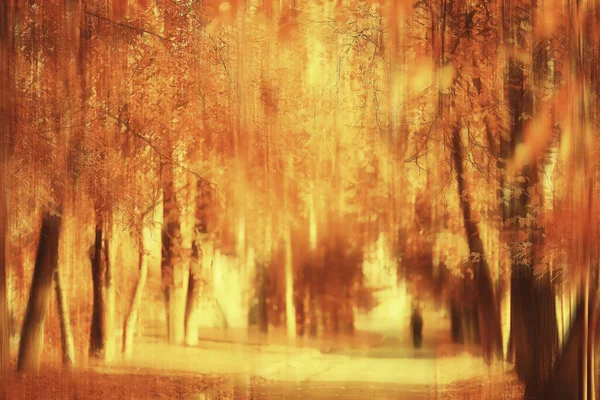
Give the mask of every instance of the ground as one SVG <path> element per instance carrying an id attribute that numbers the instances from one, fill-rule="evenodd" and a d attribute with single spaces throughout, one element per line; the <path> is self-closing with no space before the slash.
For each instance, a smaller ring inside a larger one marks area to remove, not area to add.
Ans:
<path id="1" fill-rule="evenodd" d="M 48 363 L 42 366 L 40 375 L 13 375 L 5 379 L 6 399 L 134 399 L 318 399 L 404 399 L 408 400 L 467 399 L 519 399 L 521 390 L 508 365 L 486 366 L 475 350 L 448 343 L 448 331 L 443 327 L 433 328 L 430 323 L 429 330 L 425 332 L 423 349 L 414 350 L 406 332 L 392 329 L 375 332 L 359 332 L 354 336 L 331 337 L 318 340 L 302 339 L 291 346 L 275 333 L 261 342 L 257 336 L 244 334 L 235 330 L 224 331 L 206 330 L 201 333 L 202 341 L 195 347 L 165 345 L 162 338 L 150 335 L 138 339 L 132 359 L 128 361 L 118 358 L 109 363 L 79 365 L 66 373 Z"/>
<path id="2" fill-rule="evenodd" d="M 79 370 L 71 372 L 61 372 L 54 368 L 45 368 L 41 374 L 37 375 L 12 376 L 5 382 L 7 391 L 1 399 L 58 399 L 63 400 L 119 399 L 144 400 L 148 399 L 217 400 L 248 399 L 391 399 L 415 400 L 462 399 L 503 400 L 520 398 L 521 391 L 512 375 L 497 376 L 491 382 L 481 378 L 456 382 L 446 386 L 442 385 L 433 386 L 386 383 L 347 382 L 291 382 L 254 378 L 245 383 L 237 377 L 182 373 L 178 371 L 141 370 L 134 372 L 116 369 L 109 372 L 100 372 L 93 370 Z"/>

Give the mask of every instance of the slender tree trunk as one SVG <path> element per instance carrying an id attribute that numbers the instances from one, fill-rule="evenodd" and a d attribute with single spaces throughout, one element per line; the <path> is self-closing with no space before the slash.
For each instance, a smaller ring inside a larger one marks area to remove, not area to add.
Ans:
<path id="1" fill-rule="evenodd" d="M 451 333 L 451 338 L 453 343 L 457 343 L 461 344 L 464 343 L 464 336 L 462 324 L 461 310 L 457 304 L 457 301 L 453 298 L 451 298 L 450 303 L 450 311 Z"/>
<path id="2" fill-rule="evenodd" d="M 343 319 L 342 317 L 343 325 L 343 333 L 348 334 L 354 334 L 355 330 L 354 321 L 354 305 L 352 293 L 351 288 L 347 287 L 345 291 L 344 301 L 342 311 L 343 309 Z"/>
<path id="3" fill-rule="evenodd" d="M 328 334 L 332 332 L 331 317 L 329 302 L 325 297 L 325 295 L 322 295 L 320 301 L 320 313 L 319 318 L 323 333 Z"/>
<path id="4" fill-rule="evenodd" d="M 289 340 L 295 341 L 296 337 L 296 314 L 294 300 L 294 275 L 293 270 L 292 247 L 291 231 L 289 227 L 285 234 L 285 302 L 286 324 L 287 335 Z"/>
<path id="5" fill-rule="evenodd" d="M 316 282 L 314 281 L 315 277 L 314 269 L 312 269 L 309 278 L 309 290 L 308 297 L 309 295 L 308 304 L 308 310 L 310 325 L 309 336 L 314 338 L 318 336 L 319 327 L 318 308 L 319 302 L 317 298 L 315 286 Z"/>
<path id="6" fill-rule="evenodd" d="M 162 255 L 161 266 L 166 313 L 168 343 L 173 344 L 182 344 L 185 337 L 185 309 L 186 299 L 184 281 L 183 261 L 181 252 L 182 248 L 180 226 L 180 211 L 177 204 L 174 183 L 174 174 L 172 162 L 164 165 L 162 173 L 163 197 Z"/>
<path id="7" fill-rule="evenodd" d="M 201 281 L 201 276 L 195 267 L 190 273 L 188 282 L 185 317 L 185 332 L 186 336 L 185 341 L 188 346 L 194 346 L 198 344 L 199 336 L 199 305 Z"/>
<path id="8" fill-rule="evenodd" d="M 560 341 L 561 352 L 564 347 L 565 342 L 566 338 L 565 325 L 565 314 L 564 293 L 561 293 L 560 297 L 561 323 L 560 328 L 561 326 L 561 343 Z"/>
<path id="9" fill-rule="evenodd" d="M 339 304 L 335 304 L 333 301 L 329 303 L 331 304 L 330 305 L 331 325 L 333 334 L 338 335 L 340 331 L 340 321 L 339 308 Z"/>
<path id="10" fill-rule="evenodd" d="M 71 327 L 68 303 L 64 293 L 63 285 L 59 269 L 57 268 L 54 275 L 56 297 L 61 336 L 61 344 L 63 356 L 63 364 L 66 366 L 72 366 L 75 362 L 75 352 L 73 335 Z"/>
<path id="11" fill-rule="evenodd" d="M 474 266 L 475 284 L 481 341 L 484 357 L 489 361 L 500 358 L 503 353 L 500 320 L 496 305 L 492 279 L 485 255 L 483 246 L 476 223 L 472 218 L 469 190 L 463 175 L 464 171 L 463 165 L 464 153 L 459 128 L 455 126 L 452 133 L 454 166 L 457 175 L 458 191 L 468 245 L 471 254 L 478 254 L 479 260 Z"/>
<path id="12" fill-rule="evenodd" d="M 210 204 L 212 200 L 212 193 L 209 184 L 205 181 L 200 179 L 197 184 L 196 190 L 194 216 L 195 221 L 192 239 L 192 250 L 188 283 L 185 314 L 185 326 L 186 344 L 192 346 L 198 344 L 199 329 L 199 312 L 200 292 L 202 283 L 203 265 L 206 255 L 202 251 L 202 243 L 207 240 L 208 228 L 208 215 Z"/>
<path id="13" fill-rule="evenodd" d="M 303 284 L 304 280 L 303 277 L 304 271 L 299 271 L 296 281 L 297 282 L 296 287 L 294 298 L 296 315 L 295 314 L 296 322 L 296 334 L 301 337 L 305 335 L 306 310 L 304 306 L 304 300 L 305 296 L 304 292 L 305 288 Z"/>
<path id="14" fill-rule="evenodd" d="M 110 256 L 109 247 L 109 240 L 105 238 L 104 249 L 106 262 L 105 267 L 105 276 L 103 289 L 106 301 L 105 318 L 105 341 L 106 345 L 105 350 L 105 359 L 110 360 L 114 358 L 116 344 L 114 339 L 115 327 L 115 289 L 113 277 L 113 263 L 109 256 Z"/>
<path id="15" fill-rule="evenodd" d="M 59 239 L 62 223 L 62 218 L 47 212 L 43 217 L 40 236 L 29 297 L 22 329 L 18 360 L 18 370 L 38 370 L 44 343 L 44 329 L 52 287 L 54 274 L 57 268 Z"/>
<path id="16" fill-rule="evenodd" d="M 104 236 L 103 222 L 99 219 L 96 225 L 95 241 L 91 254 L 92 277 L 93 283 L 93 308 L 90 332 L 90 339 L 89 356 L 97 358 L 106 358 L 108 326 L 108 299 L 106 295 L 106 289 L 107 283 L 110 277 L 108 274 L 109 266 L 108 242 Z"/>
<path id="17" fill-rule="evenodd" d="M 259 332 L 264 333 L 268 333 L 268 307 L 267 303 L 266 280 L 266 267 L 265 263 L 260 263 L 257 267 L 257 274 L 258 308 L 257 316 L 258 322 L 258 328 Z"/>
<path id="18" fill-rule="evenodd" d="M 123 345 L 122 350 L 125 358 L 130 360 L 133 350 L 133 339 L 135 335 L 135 331 L 138 315 L 139 306 L 142 300 L 145 286 L 147 281 L 148 265 L 146 257 L 143 248 L 141 248 L 139 254 L 139 274 L 133 297 L 130 304 L 123 330 Z"/>

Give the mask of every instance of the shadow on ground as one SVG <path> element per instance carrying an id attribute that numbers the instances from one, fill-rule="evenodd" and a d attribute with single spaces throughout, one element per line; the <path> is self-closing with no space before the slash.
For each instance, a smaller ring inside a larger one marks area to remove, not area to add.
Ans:
<path id="1" fill-rule="evenodd" d="M 365 348 L 350 348 L 331 350 L 327 354 L 348 356 L 352 358 L 373 358 L 396 359 L 435 359 L 437 356 L 436 347 L 434 343 L 425 342 L 421 348 L 414 348 L 411 342 L 404 340 L 397 336 L 385 336 L 381 341 Z"/>

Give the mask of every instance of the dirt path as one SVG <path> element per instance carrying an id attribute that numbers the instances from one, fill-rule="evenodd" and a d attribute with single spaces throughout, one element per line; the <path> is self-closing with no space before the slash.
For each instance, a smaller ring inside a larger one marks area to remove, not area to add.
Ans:
<path id="1" fill-rule="evenodd" d="M 424 347 L 418 350 L 413 349 L 409 338 L 395 331 L 379 332 L 382 337 L 375 343 L 351 343 L 347 346 L 313 345 L 297 348 L 273 343 L 268 345 L 212 340 L 202 341 L 195 347 L 171 346 L 155 341 L 137 341 L 132 361 L 116 360 L 111 364 L 90 365 L 65 373 L 57 368 L 43 366 L 41 375 L 10 376 L 0 395 L 0 400 L 43 399 L 74 400 L 141 399 L 202 399 L 201 393 L 208 394 L 207 400 L 270 399 L 401 399 L 406 400 L 437 399 L 513 399 L 515 380 L 485 386 L 485 382 L 497 382 L 505 377 L 504 370 L 488 371 L 482 360 L 461 347 L 453 346 L 443 341 L 445 334 L 441 331 L 425 337 Z"/>

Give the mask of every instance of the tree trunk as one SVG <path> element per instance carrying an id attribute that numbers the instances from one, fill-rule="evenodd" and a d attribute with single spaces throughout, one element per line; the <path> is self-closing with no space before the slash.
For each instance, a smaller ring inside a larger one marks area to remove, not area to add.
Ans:
<path id="1" fill-rule="evenodd" d="M 515 365 L 515 369 L 518 375 L 526 385 L 525 396 L 533 398 L 537 396 L 550 374 L 553 362 L 558 350 L 558 336 L 554 296 L 549 276 L 537 279 L 533 275 L 532 267 L 519 265 L 513 270 L 511 302 L 511 342 Z"/>
<path id="2" fill-rule="evenodd" d="M 174 174 L 172 162 L 164 165 L 162 173 L 163 199 L 162 252 L 161 267 L 166 313 L 168 344 L 182 344 L 185 336 L 185 304 L 186 299 L 184 281 L 183 261 L 181 252 L 182 248 L 180 226 L 180 211 L 177 204 L 174 183 Z"/>
<path id="3" fill-rule="evenodd" d="M 464 171 L 463 164 L 464 154 L 459 127 L 455 126 L 452 133 L 454 166 L 457 175 L 458 193 L 464 221 L 465 231 L 470 253 L 478 255 L 479 261 L 473 265 L 474 269 L 480 335 L 484 358 L 488 361 L 500 358 L 503 353 L 500 321 L 498 311 L 496 306 L 492 279 L 485 255 L 483 246 L 476 223 L 472 218 L 470 198 L 468 186 L 463 176 Z"/>
<path id="4" fill-rule="evenodd" d="M 167 336 L 169 344 L 181 344 L 184 342 L 185 334 L 185 306 L 186 296 L 183 288 L 179 287 L 170 286 L 164 288 L 164 297 L 166 306 L 167 322 Z"/>
<path id="5" fill-rule="evenodd" d="M 114 339 L 115 325 L 115 288 L 113 278 L 113 263 L 109 256 L 109 243 L 108 239 L 105 239 L 105 247 L 106 269 L 104 284 L 104 294 L 106 301 L 105 320 L 106 326 L 105 335 L 105 341 L 106 345 L 105 350 L 105 360 L 110 360 L 114 358 L 116 344 Z"/>
<path id="6" fill-rule="evenodd" d="M 355 330 L 354 321 L 354 305 L 352 293 L 350 288 L 346 288 L 346 292 L 345 296 L 342 311 L 343 309 L 343 314 L 342 320 L 343 324 L 342 329 L 344 334 L 354 334 Z"/>
<path id="7" fill-rule="evenodd" d="M 550 378 L 546 382 L 544 389 L 536 399 L 543 400 L 580 400 L 584 398 L 584 387 L 588 399 L 592 398 L 591 385 L 586 385 L 586 381 L 592 380 L 593 366 L 589 363 L 593 362 L 593 357 L 587 356 L 594 351 L 594 341 L 589 340 L 586 346 L 585 336 L 591 337 L 596 327 L 591 325 L 585 326 L 585 302 L 582 295 L 578 301 L 574 320 L 569 330 L 563 350 L 554 365 Z M 595 298 L 589 302 L 590 308 L 590 315 L 595 315 L 598 311 Z M 588 371 L 584 381 L 584 366 Z"/>
<path id="8" fill-rule="evenodd" d="M 258 328 L 259 332 L 264 333 L 268 333 L 268 306 L 267 302 L 266 279 L 266 266 L 263 262 L 257 266 L 258 282 L 257 281 L 258 300 L 258 313 L 257 311 Z"/>
<path id="9" fill-rule="evenodd" d="M 208 213 L 212 198 L 211 188 L 206 181 L 200 179 L 197 184 L 196 190 L 194 216 L 195 220 L 192 241 L 192 250 L 186 302 L 185 317 L 185 326 L 186 344 L 192 346 L 198 343 L 199 310 L 200 292 L 202 281 L 203 266 L 205 256 L 202 251 L 202 243 L 207 240 L 208 228 Z"/>
<path id="10" fill-rule="evenodd" d="M 314 338 L 318 336 L 319 328 L 318 307 L 320 302 L 318 300 L 316 294 L 314 276 L 315 275 L 311 270 L 310 279 L 309 290 L 308 297 L 308 317 L 310 324 L 309 336 Z"/>
<path id="11" fill-rule="evenodd" d="M 296 316 L 295 314 L 296 322 L 296 332 L 297 336 L 301 337 L 305 335 L 305 330 L 306 312 L 304 304 L 304 297 L 305 299 L 304 290 L 304 285 L 302 285 L 303 279 L 297 279 L 298 283 L 296 287 L 296 292 L 294 297 Z"/>
<path id="12" fill-rule="evenodd" d="M 450 311 L 451 333 L 451 338 L 453 343 L 462 344 L 464 343 L 464 334 L 463 330 L 462 323 L 461 311 L 454 298 L 450 299 Z"/>
<path id="13" fill-rule="evenodd" d="M 287 335 L 289 340 L 293 342 L 296 338 L 296 315 L 294 299 L 294 275 L 293 270 L 292 247 L 291 231 L 289 227 L 285 234 L 285 302 L 286 324 Z"/>
<path id="14" fill-rule="evenodd" d="M 534 267 L 537 261 L 534 249 L 543 244 L 543 237 L 540 227 L 525 227 L 525 232 L 532 242 L 531 251 L 526 256 L 527 263 L 520 258 L 513 254 L 511 281 L 511 352 L 514 359 L 515 367 L 518 376 L 526 385 L 525 395 L 532 398 L 538 396 L 550 374 L 554 360 L 559 348 L 559 342 L 558 323 L 556 313 L 556 301 L 550 273 L 546 273 L 541 277 L 534 276 Z M 527 208 L 532 202 L 528 199 L 533 198 L 533 191 L 529 191 L 532 195 L 527 195 L 527 185 L 522 185 L 524 194 L 512 204 L 510 216 L 525 217 L 532 211 L 526 212 Z M 535 167 L 528 167 L 528 185 L 535 184 L 537 179 Z"/>
<path id="15" fill-rule="evenodd" d="M 339 304 L 337 304 L 333 301 L 331 301 L 330 304 L 330 309 L 331 321 L 332 331 L 334 335 L 338 335 L 340 332 L 340 311 Z"/>
<path id="16" fill-rule="evenodd" d="M 126 359 L 130 359 L 133 351 L 133 339 L 135 335 L 135 331 L 137 320 L 139 306 L 143 298 L 143 294 L 147 279 L 148 265 L 146 257 L 144 253 L 144 249 L 142 248 L 139 253 L 139 274 L 133 297 L 130 304 L 123 330 L 123 342 L 122 351 Z"/>
<path id="17" fill-rule="evenodd" d="M 63 365 L 68 366 L 72 366 L 75 362 L 75 352 L 73 335 L 71 327 L 68 303 L 64 291 L 59 269 L 57 268 L 54 275 L 56 297 L 61 336 L 61 344 L 63 356 Z"/>
<path id="18" fill-rule="evenodd" d="M 481 340 L 481 326 L 479 314 L 478 307 L 474 307 L 471 311 L 472 319 L 472 338 L 473 338 L 472 342 L 477 345 L 481 345 L 482 341 Z"/>
<path id="19" fill-rule="evenodd" d="M 44 326 L 46 319 L 54 274 L 57 268 L 59 239 L 62 223 L 62 217 L 46 212 L 43 217 L 39 242 L 36 257 L 31 287 L 22 330 L 18 359 L 18 370 L 38 370 L 44 343 Z"/>
<path id="20" fill-rule="evenodd" d="M 523 168 L 524 182 L 510 183 L 511 176 L 504 177 L 502 187 L 521 194 L 510 199 L 509 205 L 502 210 L 506 227 L 510 220 L 512 227 L 508 227 L 512 242 L 531 242 L 531 251 L 523 257 L 519 254 L 522 249 L 511 249 L 511 261 L 512 271 L 511 278 L 510 347 L 508 351 L 514 359 L 516 372 L 526 386 L 525 395 L 529 397 L 536 397 L 544 385 L 551 371 L 553 361 L 558 351 L 559 340 L 554 291 L 550 275 L 547 274 L 540 279 L 535 278 L 533 271 L 537 261 L 533 249 L 543 246 L 543 233 L 540 225 L 527 225 L 523 227 L 517 223 L 517 218 L 526 218 L 531 215 L 537 216 L 536 212 L 541 202 L 534 201 L 538 195 L 536 188 L 538 184 L 538 166 L 534 161 Z M 510 140 L 502 140 L 501 149 L 501 159 L 515 159 L 515 147 L 523 142 L 526 119 L 524 115 L 532 116 L 535 110 L 534 103 L 535 83 L 542 83 L 540 65 L 544 64 L 539 54 L 534 60 L 533 79 L 527 72 L 528 65 L 515 56 L 510 56 L 507 63 L 508 79 L 505 85 L 505 93 L 508 103 L 508 112 L 510 120 Z M 528 22 L 532 22 L 535 8 L 530 2 L 509 4 L 505 12 L 505 29 L 520 40 L 505 43 L 510 49 L 531 54 L 531 34 L 522 27 Z"/>
<path id="21" fill-rule="evenodd" d="M 89 356 L 97 358 L 105 358 L 107 354 L 108 325 L 108 300 L 107 292 L 110 287 L 110 283 L 108 241 L 104 236 L 103 222 L 99 219 L 96 225 L 95 243 L 92 249 L 90 258 L 92 270 L 93 290 L 93 308 L 90 335 L 90 339 Z"/>
<path id="22" fill-rule="evenodd" d="M 186 344 L 189 346 L 194 346 L 198 344 L 199 336 L 199 305 L 201 281 L 200 273 L 197 271 L 191 270 L 189 276 L 186 302 L 185 323 Z"/>

